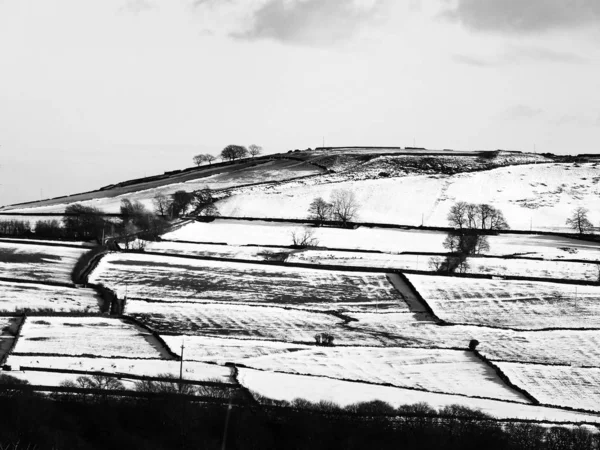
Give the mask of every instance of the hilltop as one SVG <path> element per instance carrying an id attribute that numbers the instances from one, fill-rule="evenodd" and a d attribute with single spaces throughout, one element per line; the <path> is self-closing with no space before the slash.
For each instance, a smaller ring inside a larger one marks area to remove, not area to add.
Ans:
<path id="1" fill-rule="evenodd" d="M 591 210 L 600 210 L 600 200 L 598 164 L 590 157 L 570 158 L 510 151 L 475 151 L 431 150 L 408 148 L 343 147 L 300 150 L 167 172 L 161 175 L 122 182 L 85 193 L 4 207 L 0 212 L 29 214 L 62 213 L 69 204 L 78 203 L 96 207 L 107 213 L 118 213 L 121 199 L 137 200 L 152 208 L 152 198 L 158 194 L 170 195 L 178 190 L 192 191 L 207 186 L 215 191 L 222 216 L 239 217 L 304 219 L 310 202 L 316 197 L 327 198 L 334 189 L 348 189 L 354 191 L 361 205 L 358 221 L 419 226 L 447 226 L 446 215 L 451 205 L 458 201 L 492 204 L 503 211 L 512 229 L 566 231 L 565 220 L 574 207 L 584 205 Z M 599 222 L 600 216 L 591 211 L 590 216 L 593 222 Z"/>

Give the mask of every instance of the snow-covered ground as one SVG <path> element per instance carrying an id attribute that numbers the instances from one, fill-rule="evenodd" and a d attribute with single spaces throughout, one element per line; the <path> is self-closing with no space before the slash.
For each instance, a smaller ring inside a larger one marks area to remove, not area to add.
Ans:
<path id="1" fill-rule="evenodd" d="M 354 191 L 361 206 L 358 219 L 363 221 L 412 225 L 447 226 L 447 215 L 450 208 L 457 201 L 491 204 L 503 212 L 510 226 L 515 229 L 566 230 L 565 220 L 576 206 L 589 207 L 592 223 L 600 222 L 600 172 L 596 163 L 574 164 L 555 163 L 503 167 L 486 171 L 448 175 L 409 175 L 404 177 L 345 181 L 337 183 L 319 184 L 319 178 L 286 183 L 264 190 L 259 187 L 236 190 L 237 194 L 218 203 L 223 216 L 258 217 L 305 218 L 311 201 L 318 196 L 328 199 L 334 189 L 348 189 Z"/>
<path id="2" fill-rule="evenodd" d="M 163 301 L 216 301 L 250 303 L 277 303 L 289 305 L 301 305 L 310 309 L 338 309 L 343 307 L 407 309 L 407 306 L 384 274 L 357 272 L 346 272 L 205 260 L 156 255 L 112 253 L 104 257 L 89 277 L 90 282 L 104 284 L 122 297 Z"/>
<path id="3" fill-rule="evenodd" d="M 93 247 L 98 244 L 93 242 L 83 241 L 58 240 L 42 239 L 34 239 L 18 238 L 2 237 L 0 240 L 1 243 L 24 244 L 37 244 L 42 245 L 47 244 L 51 244 L 54 246 L 58 246 L 71 247 L 75 246 L 80 247 Z M 0 222 L 2 221 L 2 217 L 0 214 Z"/>
<path id="4" fill-rule="evenodd" d="M 32 356 L 10 355 L 7 362 L 14 370 L 20 370 L 21 367 L 29 368 L 92 371 L 103 372 L 109 374 L 126 374 L 142 376 L 159 377 L 163 375 L 179 377 L 180 362 L 175 360 L 153 359 L 101 358 L 58 356 Z M 202 381 L 219 378 L 222 382 L 231 382 L 231 368 L 191 361 L 184 361 L 183 368 L 183 379 L 195 381 Z M 26 371 L 26 373 L 33 374 L 38 372 Z"/>
<path id="5" fill-rule="evenodd" d="M 62 355 L 71 356 L 89 355 L 98 357 L 169 358 L 168 352 L 163 348 L 153 336 L 144 329 L 120 319 L 105 317 L 55 317 L 38 316 L 26 318 L 13 353 Z"/>
<path id="6" fill-rule="evenodd" d="M 50 201 L 44 201 L 27 205 L 11 207 L 4 209 L 13 213 L 62 213 L 68 205 L 76 202 L 88 206 L 97 208 L 106 213 L 118 213 L 121 200 L 126 199 L 133 201 L 139 201 L 150 210 L 155 210 L 152 201 L 153 197 L 160 194 L 168 196 L 179 190 L 190 192 L 208 187 L 214 190 L 225 189 L 237 186 L 273 181 L 273 182 L 319 174 L 324 171 L 313 165 L 303 162 L 291 160 L 279 160 L 263 162 L 256 166 L 248 166 L 237 169 L 225 169 L 213 175 L 203 176 L 199 172 L 198 177 L 177 183 L 176 178 L 169 184 L 148 188 L 148 184 L 139 184 L 139 190 L 130 191 L 135 188 L 127 188 L 125 193 L 120 193 L 124 190 L 117 188 L 104 192 L 86 195 L 69 197 Z M 38 204 L 48 203 L 44 207 Z"/>
<path id="7" fill-rule="evenodd" d="M 423 231 L 362 227 L 355 229 L 304 226 L 300 224 L 259 221 L 251 221 L 218 219 L 211 222 L 193 222 L 163 236 L 167 240 L 211 243 L 225 243 L 231 245 L 270 245 L 289 246 L 293 245 L 292 233 L 310 230 L 318 242 L 318 246 L 333 248 L 375 250 L 393 252 L 446 252 L 442 244 L 446 237 L 445 233 L 430 231 Z"/>
<path id="8" fill-rule="evenodd" d="M 600 412 L 600 368 L 582 368 L 563 366 L 550 366 L 502 362 L 497 364 L 502 371 L 509 377 L 514 384 L 524 389 L 543 404 L 554 405 Z"/>
<path id="9" fill-rule="evenodd" d="M 502 361 L 517 361 L 526 363 L 549 364 L 560 364 L 576 367 L 580 366 L 600 368 L 600 330 L 555 330 L 528 332 L 519 332 L 507 330 L 501 330 L 501 332 L 482 334 L 478 337 L 479 343 L 477 350 L 491 360 Z"/>
<path id="10" fill-rule="evenodd" d="M 600 328 L 600 286 L 579 286 L 554 283 L 480 279 L 419 275 L 406 275 L 438 317 L 450 323 L 461 324 L 468 324 L 521 329 L 565 328 Z"/>
<path id="11" fill-rule="evenodd" d="M 26 283 L 6 282 L 0 281 L 0 312 L 10 313 L 26 310 L 50 310 L 57 312 L 98 313 L 101 300 L 92 289 L 63 287 L 32 283 Z"/>
<path id="12" fill-rule="evenodd" d="M 304 226 L 288 222 L 278 223 L 273 222 L 218 219 L 210 223 L 192 222 L 172 232 L 167 233 L 162 237 L 167 240 L 203 243 L 215 243 L 239 246 L 251 245 L 262 246 L 289 246 L 293 244 L 292 233 L 307 229 L 312 232 L 320 247 L 331 249 L 367 250 L 391 253 L 413 252 L 422 253 L 446 253 L 448 250 L 442 246 L 447 234 L 439 231 L 407 230 L 372 227 L 359 227 L 355 229 Z M 488 237 L 490 249 L 486 254 L 493 256 L 506 256 L 519 255 L 523 257 L 551 259 L 574 259 L 596 261 L 600 260 L 600 246 L 593 242 L 558 236 L 518 234 L 502 234 Z M 178 250 L 184 252 L 194 252 L 194 246 L 187 247 L 181 242 Z M 159 243 L 158 248 L 167 248 L 169 243 Z"/>
<path id="13" fill-rule="evenodd" d="M 573 412 L 559 409 L 535 406 L 526 404 L 476 398 L 447 394 L 431 393 L 400 388 L 345 381 L 329 378 L 278 373 L 240 368 L 238 378 L 245 387 L 265 397 L 279 400 L 292 401 L 297 398 L 305 399 L 312 402 L 331 401 L 343 407 L 354 403 L 378 400 L 386 402 L 395 407 L 424 402 L 437 410 L 452 405 L 460 405 L 479 410 L 500 419 L 509 418 L 563 422 L 587 422 L 600 423 L 600 415 Z"/>
<path id="14" fill-rule="evenodd" d="M 368 343 L 368 335 L 355 330 L 348 330 L 341 326 L 343 320 L 333 315 L 294 309 L 286 309 L 278 307 L 238 305 L 234 304 L 149 302 L 137 300 L 127 300 L 125 313 L 147 324 L 160 333 L 182 335 L 199 335 L 242 339 L 273 340 L 289 342 L 314 343 L 314 337 L 316 333 L 329 332 L 334 334 L 336 342 L 341 345 L 355 345 Z"/>
<path id="15" fill-rule="evenodd" d="M 0 242 L 0 277 L 22 279 L 36 281 L 48 281 L 66 283 L 71 283 L 71 273 L 77 261 L 88 249 L 83 248 L 59 247 L 44 245 L 38 245 L 14 243 Z"/>
<path id="16" fill-rule="evenodd" d="M 244 363 L 246 367 L 277 372 L 319 376 L 356 381 L 360 381 L 404 387 L 434 392 L 507 400 L 525 403 L 529 402 L 523 395 L 505 385 L 492 369 L 479 360 L 471 352 L 454 350 L 399 348 L 320 348 L 246 359 Z"/>
<path id="17" fill-rule="evenodd" d="M 185 360 L 217 363 L 222 365 L 229 362 L 242 363 L 244 359 L 260 356 L 291 352 L 311 348 L 305 345 L 301 345 L 284 342 L 247 340 L 201 336 L 191 336 L 181 335 L 177 336 L 169 335 L 163 335 L 162 337 L 172 351 L 178 353 L 183 344 L 184 350 Z"/>

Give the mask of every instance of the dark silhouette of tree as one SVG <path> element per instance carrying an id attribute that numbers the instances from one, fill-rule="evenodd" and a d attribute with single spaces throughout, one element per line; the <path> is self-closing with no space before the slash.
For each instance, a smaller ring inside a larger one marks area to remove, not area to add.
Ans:
<path id="1" fill-rule="evenodd" d="M 220 215 L 219 211 L 215 204 L 216 200 L 213 195 L 212 190 L 206 186 L 202 189 L 193 192 L 194 200 L 193 198 L 194 213 L 201 216 L 216 216 Z"/>
<path id="2" fill-rule="evenodd" d="M 248 150 L 244 146 L 234 145 L 229 145 L 222 150 L 221 155 L 222 159 L 227 159 L 231 161 L 242 158 L 246 157 L 248 154 Z"/>
<path id="3" fill-rule="evenodd" d="M 102 212 L 98 209 L 93 207 L 85 206 L 81 204 L 72 204 L 65 207 L 65 215 L 62 220 L 66 235 L 77 239 L 81 239 L 85 240 L 90 239 L 101 239 L 106 222 L 103 217 Z"/>
<path id="4" fill-rule="evenodd" d="M 169 197 L 165 196 L 164 194 L 158 193 L 153 198 L 153 203 L 156 214 L 158 214 L 162 216 L 166 216 L 168 214 L 170 206 L 170 201 Z"/>
<path id="5" fill-rule="evenodd" d="M 316 197 L 311 203 L 308 210 L 310 219 L 318 221 L 319 225 L 331 218 L 332 210 L 332 204 L 327 202 L 321 197 Z"/>
<path id="6" fill-rule="evenodd" d="M 172 194 L 172 200 L 171 205 L 172 213 L 173 217 L 178 217 L 185 214 L 192 203 L 195 197 L 193 193 L 188 192 L 180 190 Z"/>
<path id="7" fill-rule="evenodd" d="M 583 234 L 592 231 L 593 226 L 588 218 L 588 214 L 589 210 L 583 207 L 577 207 L 572 213 L 570 217 L 566 220 L 566 224 L 580 234 Z"/>

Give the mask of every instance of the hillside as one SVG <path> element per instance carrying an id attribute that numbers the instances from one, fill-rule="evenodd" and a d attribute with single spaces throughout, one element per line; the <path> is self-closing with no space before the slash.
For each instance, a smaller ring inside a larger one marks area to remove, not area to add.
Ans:
<path id="1" fill-rule="evenodd" d="M 412 225 L 445 226 L 447 210 L 457 200 L 488 203 L 502 209 L 513 229 L 564 230 L 564 219 L 575 206 L 585 203 L 591 210 L 598 209 L 598 182 L 597 163 L 559 163 L 542 155 L 503 151 L 479 152 L 432 151 L 413 149 L 374 148 L 325 148 L 313 150 L 297 151 L 187 169 L 104 187 L 97 191 L 3 207 L 0 212 L 33 214 L 40 213 L 62 213 L 69 204 L 78 203 L 96 207 L 107 213 L 118 213 L 121 199 L 139 200 L 152 209 L 152 198 L 158 194 L 170 195 L 178 190 L 192 191 L 208 186 L 220 197 L 219 208 L 222 216 L 249 217 L 305 218 L 308 205 L 317 196 L 327 198 L 334 189 L 349 189 L 355 192 L 361 204 L 359 221 Z M 592 213 L 592 220 L 600 220 Z"/>

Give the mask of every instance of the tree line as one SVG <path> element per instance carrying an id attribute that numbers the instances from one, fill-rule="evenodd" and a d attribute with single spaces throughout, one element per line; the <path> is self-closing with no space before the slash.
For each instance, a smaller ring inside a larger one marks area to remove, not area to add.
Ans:
<path id="1" fill-rule="evenodd" d="M 51 239 L 94 240 L 102 242 L 109 238 L 120 238 L 128 248 L 138 234 L 142 239 L 156 240 L 166 229 L 170 220 L 188 214 L 192 214 L 200 216 L 218 216 L 219 212 L 215 203 L 216 199 L 212 190 L 208 186 L 204 188 L 190 192 L 179 190 L 169 195 L 158 193 L 152 199 L 153 209 L 149 209 L 144 203 L 136 200 L 122 199 L 120 205 L 120 218 L 107 218 L 101 210 L 95 207 L 77 203 L 69 205 L 65 208 L 65 214 L 60 221 L 55 219 L 37 221 L 33 231 L 28 221 L 0 221 L 0 234 L 14 236 L 32 236 L 35 229 L 35 237 Z"/>
<path id="2" fill-rule="evenodd" d="M 223 161 L 234 161 L 237 159 L 247 158 L 249 156 L 255 157 L 261 154 L 264 149 L 260 146 L 253 144 L 247 147 L 240 145 L 228 145 L 221 151 L 218 157 Z M 193 161 L 195 165 L 199 166 L 203 163 L 206 162 L 210 164 L 217 159 L 217 156 L 210 154 L 198 154 L 193 157 Z"/>

